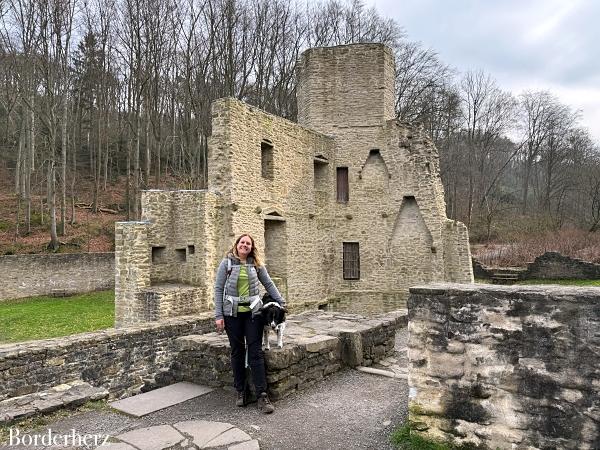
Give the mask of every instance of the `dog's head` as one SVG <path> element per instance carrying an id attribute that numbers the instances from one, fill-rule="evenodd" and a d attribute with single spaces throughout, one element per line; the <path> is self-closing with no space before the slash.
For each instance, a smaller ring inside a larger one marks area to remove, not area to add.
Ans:
<path id="1" fill-rule="evenodd" d="M 272 298 L 269 294 L 265 294 L 262 300 L 264 305 L 262 311 L 264 322 L 266 326 L 270 326 L 274 330 L 278 328 L 276 327 L 285 321 L 285 309 L 277 304 Z"/>

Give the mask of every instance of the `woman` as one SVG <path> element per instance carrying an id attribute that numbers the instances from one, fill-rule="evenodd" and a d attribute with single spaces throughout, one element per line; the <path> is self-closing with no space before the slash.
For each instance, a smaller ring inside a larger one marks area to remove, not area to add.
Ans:
<path id="1" fill-rule="evenodd" d="M 275 301 L 284 307 L 284 301 L 268 274 L 258 255 L 254 240 L 249 234 L 242 234 L 237 238 L 233 247 L 221 262 L 217 271 L 215 285 L 215 320 L 217 331 L 226 331 L 231 346 L 231 360 L 234 377 L 234 385 L 237 392 L 236 406 L 244 406 L 245 366 L 245 345 L 248 349 L 248 360 L 257 394 L 259 410 L 267 414 L 274 412 L 274 407 L 268 398 L 264 359 L 262 348 L 263 321 L 260 312 L 261 303 L 259 295 L 258 282 L 260 281 Z"/>

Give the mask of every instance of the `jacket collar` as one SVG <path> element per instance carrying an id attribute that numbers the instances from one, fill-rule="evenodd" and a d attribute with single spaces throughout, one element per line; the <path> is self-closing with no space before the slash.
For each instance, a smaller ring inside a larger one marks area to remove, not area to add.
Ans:
<path id="1" fill-rule="evenodd" d="M 233 253 L 229 253 L 228 257 L 232 262 L 232 264 L 239 265 L 241 265 L 242 264 L 239 258 L 234 255 Z M 254 258 L 250 256 L 248 256 L 246 261 L 246 265 L 253 265 L 254 263 Z"/>

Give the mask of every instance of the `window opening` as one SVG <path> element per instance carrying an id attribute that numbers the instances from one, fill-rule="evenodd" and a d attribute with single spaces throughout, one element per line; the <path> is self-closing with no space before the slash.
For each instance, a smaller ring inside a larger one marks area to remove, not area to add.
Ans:
<path id="1" fill-rule="evenodd" d="M 158 246 L 154 247 L 153 245 L 152 250 L 152 263 L 155 264 L 159 264 L 164 263 L 166 262 L 165 258 L 165 254 L 166 248 L 163 246 Z"/>
<path id="2" fill-rule="evenodd" d="M 261 173 L 262 177 L 270 180 L 274 180 L 274 172 L 273 149 L 273 144 L 267 140 L 263 140 L 261 143 Z"/>
<path id="3" fill-rule="evenodd" d="M 177 258 L 177 261 L 181 262 L 185 262 L 186 260 L 186 249 L 184 248 L 182 249 L 177 249 L 175 250 Z"/>
<path id="4" fill-rule="evenodd" d="M 337 202 L 346 203 L 349 201 L 349 190 L 348 171 L 348 167 L 337 167 Z"/>
<path id="5" fill-rule="evenodd" d="M 188 254 L 191 255 L 195 254 L 195 246 L 193 245 L 188 245 Z"/>
<path id="6" fill-rule="evenodd" d="M 348 280 L 356 280 L 360 279 L 360 266 L 359 243 L 353 242 L 343 242 L 343 279 Z"/>

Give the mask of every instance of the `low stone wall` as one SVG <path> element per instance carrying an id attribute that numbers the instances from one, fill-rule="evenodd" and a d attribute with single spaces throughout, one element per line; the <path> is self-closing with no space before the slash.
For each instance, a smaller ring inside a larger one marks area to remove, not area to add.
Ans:
<path id="1" fill-rule="evenodd" d="M 472 258 L 472 263 L 474 278 L 479 279 L 490 279 L 493 275 L 493 270 L 490 268 L 484 265 L 476 259 Z"/>
<path id="2" fill-rule="evenodd" d="M 547 252 L 536 258 L 533 262 L 528 264 L 527 270 L 521 278 L 526 279 L 536 278 L 541 279 L 600 279 L 600 264 L 596 264 L 578 259 L 562 255 L 556 252 Z"/>
<path id="3" fill-rule="evenodd" d="M 562 255 L 556 252 L 547 252 L 542 255 L 537 257 L 533 262 L 528 263 L 526 269 L 517 269 L 522 271 L 519 275 L 519 279 L 523 280 L 530 279 L 600 279 L 600 264 L 598 264 Z M 477 260 L 473 258 L 472 263 L 475 278 L 484 279 L 491 279 L 495 272 L 503 270 L 508 268 L 498 268 L 486 266 Z"/>
<path id="4" fill-rule="evenodd" d="M 76 254 L 20 255 L 8 255 L 0 256 L 0 272 L 2 276 L 2 283 L 0 283 L 0 300 L 42 295 L 63 294 L 71 294 L 101 290 L 106 290 L 114 288 L 115 273 L 114 253 L 81 253 Z"/>
<path id="5" fill-rule="evenodd" d="M 406 326 L 406 311 L 396 311 L 370 319 L 353 314 L 337 313 L 318 311 L 311 311 L 288 317 L 283 349 L 278 349 L 271 344 L 271 350 L 265 352 L 265 357 L 270 397 L 277 399 L 310 386 L 344 367 L 367 366 L 379 361 L 394 351 L 396 329 Z M 226 336 L 210 333 L 199 336 L 188 336 L 178 339 L 181 350 L 177 358 L 179 372 L 177 377 L 183 380 L 215 386 L 232 386 L 233 380 L 230 367 L 229 344 Z"/>
<path id="6" fill-rule="evenodd" d="M 461 285 L 439 284 L 411 288 L 409 300 L 409 416 L 418 429 L 431 436 L 493 449 L 532 448 L 591 449 L 600 447 L 600 333 L 600 290 L 593 288 L 542 287 L 536 286 L 500 287 L 489 285 Z"/>
<path id="7" fill-rule="evenodd" d="M 143 324 L 117 330 L 113 329 L 52 339 L 0 346 L 0 401 L 8 398 L 45 390 L 60 384 L 81 380 L 98 387 L 105 387 L 113 398 L 124 397 L 140 391 L 144 386 L 151 387 L 157 384 L 170 384 L 169 380 L 160 380 L 161 376 L 171 379 L 173 356 L 178 350 L 175 338 L 190 334 L 204 333 L 214 329 L 213 313 L 206 313 L 199 316 L 171 319 L 155 324 Z"/>

